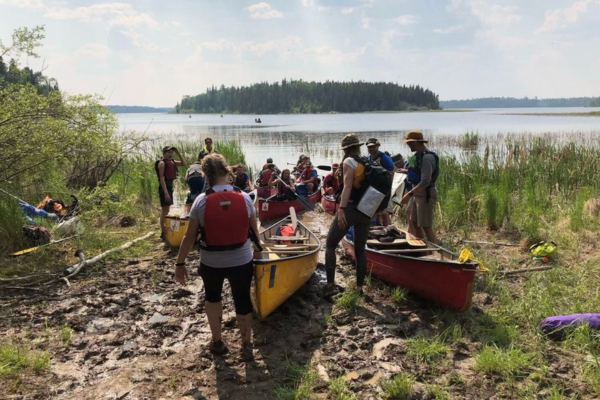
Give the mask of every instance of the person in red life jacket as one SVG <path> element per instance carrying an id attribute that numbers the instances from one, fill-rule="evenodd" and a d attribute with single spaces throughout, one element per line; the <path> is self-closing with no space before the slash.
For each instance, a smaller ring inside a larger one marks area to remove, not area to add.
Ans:
<path id="1" fill-rule="evenodd" d="M 166 227 L 164 226 L 165 218 L 168 214 L 170 210 L 170 206 L 173 205 L 173 183 L 177 176 L 177 167 L 186 165 L 185 161 L 178 150 L 174 147 L 170 146 L 165 146 L 163 149 L 163 156 L 155 162 L 155 169 L 159 182 L 159 187 L 158 189 L 161 207 L 160 219 L 161 235 L 161 240 L 164 240 Z M 179 160 L 173 160 L 173 151 L 177 154 Z"/>
<path id="2" fill-rule="evenodd" d="M 268 158 L 266 163 L 263 167 L 258 179 L 257 178 L 256 184 L 261 187 L 265 187 L 269 186 L 269 182 L 273 173 L 274 173 L 280 176 L 281 172 L 273 162 L 273 158 Z"/>
<path id="3" fill-rule="evenodd" d="M 309 195 L 313 193 L 318 186 L 319 180 L 317 172 L 313 167 L 312 163 L 309 161 L 305 166 L 305 168 L 298 179 L 298 183 L 306 185 Z"/>
<path id="4" fill-rule="evenodd" d="M 277 174 L 272 174 L 269 182 L 269 186 L 277 187 L 277 192 L 276 196 L 279 201 L 292 200 L 296 200 L 295 186 L 294 181 L 290 174 L 290 169 L 284 169 L 279 177 Z"/>
<path id="5" fill-rule="evenodd" d="M 394 171 L 395 169 L 392 161 L 390 156 L 383 152 L 379 151 L 380 145 L 379 141 L 375 138 L 368 139 L 366 144 L 370 159 L 390 172 L 391 178 L 393 180 Z M 384 226 L 388 226 L 392 224 L 391 216 L 391 212 L 387 209 L 381 212 L 377 217 L 378 222 Z"/>
<path id="6" fill-rule="evenodd" d="M 244 172 L 244 168 L 243 164 L 238 164 L 233 168 L 234 178 L 234 185 L 240 189 L 246 192 L 250 192 L 253 188 L 252 183 L 248 174 Z"/>
<path id="7" fill-rule="evenodd" d="M 195 242 L 199 231 L 201 235 L 200 242 L 201 261 L 198 272 L 204 282 L 205 300 L 205 308 L 212 335 L 212 340 L 208 349 L 215 354 L 225 354 L 228 350 L 222 339 L 221 326 L 223 309 L 221 299 L 224 280 L 228 280 L 231 287 L 238 327 L 241 335 L 241 355 L 243 360 L 252 359 L 251 331 L 252 327 L 252 306 L 250 291 L 253 274 L 253 251 L 250 236 L 259 237 L 256 214 L 251 198 L 248 194 L 240 191 L 228 183 L 231 173 L 223 157 L 218 154 L 211 154 L 203 158 L 202 168 L 211 188 L 196 198 L 191 210 L 189 223 L 177 257 L 175 273 L 175 281 L 185 286 L 188 276 L 185 261 Z"/>
<path id="8" fill-rule="evenodd" d="M 433 221 L 435 205 L 437 201 L 437 190 L 435 184 L 439 175 L 439 156 L 425 145 L 428 141 L 424 139 L 422 132 L 418 130 L 413 130 L 406 133 L 403 143 L 408 145 L 411 151 L 416 153 L 409 157 L 409 166 L 407 176 L 414 187 L 404 195 L 401 201 L 401 205 L 408 204 L 407 213 L 409 216 L 409 231 L 422 240 L 427 235 L 427 240 L 433 243 L 437 243 L 437 238 L 433 226 Z"/>
<path id="9" fill-rule="evenodd" d="M 324 177 L 323 182 L 323 187 L 326 195 L 333 195 L 338 190 L 339 186 L 339 176 L 338 172 L 339 168 L 339 163 L 332 163 L 332 171 Z"/>

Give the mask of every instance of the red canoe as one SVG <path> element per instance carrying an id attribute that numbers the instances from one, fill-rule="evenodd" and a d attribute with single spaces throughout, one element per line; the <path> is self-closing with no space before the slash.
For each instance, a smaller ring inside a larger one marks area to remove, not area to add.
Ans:
<path id="1" fill-rule="evenodd" d="M 267 186 L 263 187 L 256 186 L 257 194 L 259 198 L 263 198 L 264 199 L 268 198 L 277 193 L 277 188 L 275 187 L 271 187 Z"/>
<path id="2" fill-rule="evenodd" d="M 324 195 L 322 192 L 321 200 L 321 204 L 323 208 L 328 214 L 335 215 L 339 208 L 339 202 L 335 201 L 334 197 L 332 196 Z"/>
<path id="3" fill-rule="evenodd" d="M 258 201 L 258 212 L 260 221 L 266 221 L 281 218 L 289 215 L 289 208 L 293 206 L 297 213 L 306 210 L 300 201 L 301 200 L 285 201 L 267 201 L 261 198 Z M 320 189 L 306 199 L 311 203 L 315 204 L 319 202 L 321 198 L 321 194 Z"/>
<path id="4" fill-rule="evenodd" d="M 432 243 L 424 241 L 425 247 L 412 247 L 405 245 L 382 244 L 378 245 L 367 245 L 367 269 L 376 277 L 384 281 L 407 289 L 414 294 L 446 308 L 457 311 L 465 311 L 470 307 L 472 299 L 474 277 L 478 267 L 476 263 L 470 262 L 462 264 L 457 262 L 458 256 L 443 248 Z M 345 238 L 342 243 L 347 256 L 353 260 L 355 259 L 353 244 Z"/>

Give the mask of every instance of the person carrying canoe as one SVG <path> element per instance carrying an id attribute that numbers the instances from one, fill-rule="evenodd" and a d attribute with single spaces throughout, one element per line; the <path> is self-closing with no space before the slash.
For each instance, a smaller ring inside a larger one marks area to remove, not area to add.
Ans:
<path id="1" fill-rule="evenodd" d="M 259 178 L 256 182 L 258 186 L 263 187 L 269 186 L 269 182 L 273 173 L 277 174 L 277 175 L 281 174 L 281 173 L 274 163 L 272 158 L 268 158 L 266 163 L 263 167 L 260 173 Z"/>
<path id="2" fill-rule="evenodd" d="M 160 221 L 161 235 L 160 237 L 163 241 L 165 237 L 165 218 L 168 214 L 170 210 L 170 206 L 173 205 L 173 183 L 177 176 L 177 167 L 187 165 L 184 159 L 176 148 L 172 146 L 165 146 L 162 150 L 163 156 L 155 162 L 155 169 L 159 182 L 159 186 L 158 190 L 160 201 L 161 209 L 159 221 Z M 179 160 L 173 160 L 173 151 L 177 154 Z"/>
<path id="3" fill-rule="evenodd" d="M 202 170 L 201 162 L 203 157 L 203 152 L 200 150 L 197 160 L 190 166 L 186 172 L 184 179 L 189 186 L 189 190 L 187 194 L 185 205 L 185 215 L 189 214 L 191 207 L 196 197 L 205 191 L 205 183 L 206 183 L 204 174 Z"/>
<path id="4" fill-rule="evenodd" d="M 208 137 L 205 140 L 205 145 L 202 150 L 203 156 L 205 156 L 209 154 L 215 153 L 219 154 L 219 152 L 213 146 L 213 142 L 212 138 Z"/>
<path id="5" fill-rule="evenodd" d="M 269 182 L 269 186 L 277 187 L 277 192 L 276 197 L 278 201 L 293 200 L 297 198 L 295 191 L 294 181 L 290 174 L 290 170 L 286 168 L 282 171 L 281 176 L 275 175 L 277 174 L 272 174 Z"/>
<path id="6" fill-rule="evenodd" d="M 362 183 L 366 179 L 364 165 L 356 160 L 353 156 L 360 156 L 360 148 L 363 144 L 355 134 L 348 134 L 342 140 L 340 149 L 344 151 L 344 157 L 341 164 L 342 173 L 340 205 L 339 210 L 334 217 L 327 236 L 325 258 L 327 282 L 322 294 L 327 297 L 336 293 L 338 289 L 334 286 L 336 263 L 336 248 L 351 226 L 354 231 L 354 243 L 356 259 L 356 269 L 357 273 L 356 284 L 358 290 L 362 295 L 362 289 L 366 272 L 366 254 L 365 250 L 367 238 L 370 227 L 371 218 L 354 208 L 360 199 Z"/>
<path id="7" fill-rule="evenodd" d="M 250 192 L 253 188 L 252 185 L 251 180 L 248 174 L 244 172 L 244 167 L 241 163 L 233 167 L 234 177 L 234 186 L 235 186 L 246 192 Z"/>
<path id="8" fill-rule="evenodd" d="M 384 168 L 391 173 L 391 179 L 393 179 L 394 171 L 394 165 L 392 161 L 390 156 L 383 152 L 379 151 L 380 145 L 379 141 L 375 138 L 371 138 L 367 140 L 366 146 L 368 150 L 370 160 L 373 161 Z M 384 226 L 388 226 L 392 224 L 391 216 L 391 212 L 387 209 L 385 209 L 377 216 L 377 220 Z"/>
<path id="9" fill-rule="evenodd" d="M 323 187 L 326 195 L 331 195 L 335 194 L 338 189 L 339 185 L 339 177 L 338 175 L 339 163 L 333 163 L 331 167 L 332 167 L 332 171 L 325 176 L 323 180 Z"/>
<path id="10" fill-rule="evenodd" d="M 413 188 L 404 195 L 400 204 L 408 204 L 407 213 L 409 216 L 409 231 L 422 240 L 426 236 L 430 242 L 437 243 L 437 238 L 433 228 L 434 207 L 437 200 L 437 192 L 435 183 L 439 175 L 439 158 L 436 153 L 428 149 L 425 143 L 429 143 L 424 138 L 422 132 L 418 130 L 410 130 L 405 137 L 402 142 L 408 145 L 414 154 L 409 157 L 409 166 L 407 176 Z"/>
<path id="11" fill-rule="evenodd" d="M 256 214 L 251 198 L 247 193 L 241 192 L 228 183 L 230 172 L 222 155 L 210 154 L 203 159 L 202 168 L 211 188 L 196 198 L 191 210 L 189 224 L 180 247 L 176 263 L 175 280 L 182 285 L 186 284 L 188 274 L 185 261 L 196 240 L 199 231 L 201 235 L 200 243 L 201 261 L 198 272 L 204 282 L 205 300 L 205 308 L 212 335 L 212 340 L 208 349 L 215 354 L 225 354 L 228 350 L 222 339 L 221 326 L 223 312 L 221 297 L 224 280 L 228 280 L 231 287 L 242 344 L 241 357 L 246 360 L 252 358 L 251 332 L 252 322 L 252 307 L 250 290 L 253 273 L 253 251 L 250 236 L 254 237 L 257 242 L 259 235 Z"/>

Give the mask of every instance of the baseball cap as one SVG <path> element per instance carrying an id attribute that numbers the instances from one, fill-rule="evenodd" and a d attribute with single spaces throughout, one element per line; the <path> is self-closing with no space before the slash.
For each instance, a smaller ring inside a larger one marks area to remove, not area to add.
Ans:
<path id="1" fill-rule="evenodd" d="M 378 146 L 380 145 L 379 141 L 375 138 L 369 138 L 366 143 L 366 146 L 369 147 L 374 146 Z"/>
<path id="2" fill-rule="evenodd" d="M 175 147 L 171 146 L 164 146 L 162 150 L 163 154 L 171 150 L 175 149 Z"/>

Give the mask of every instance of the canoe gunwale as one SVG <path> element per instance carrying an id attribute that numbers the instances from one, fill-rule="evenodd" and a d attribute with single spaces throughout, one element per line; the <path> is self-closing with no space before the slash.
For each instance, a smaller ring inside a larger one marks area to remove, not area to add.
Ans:
<path id="1" fill-rule="evenodd" d="M 300 254 L 296 255 L 292 255 L 280 260 L 283 261 L 297 259 L 312 255 L 318 252 L 322 249 L 322 244 L 316 235 L 305 226 L 302 222 L 298 221 L 298 225 L 305 229 L 310 235 L 309 237 L 315 238 L 317 246 Z M 291 222 L 291 217 L 286 217 L 273 224 L 265 229 L 261 235 L 265 232 L 267 232 L 276 227 L 281 225 L 286 222 Z M 253 259 L 254 264 L 272 264 L 274 260 L 261 258 L 262 259 Z M 289 237 L 290 241 L 294 240 L 293 237 Z"/>

